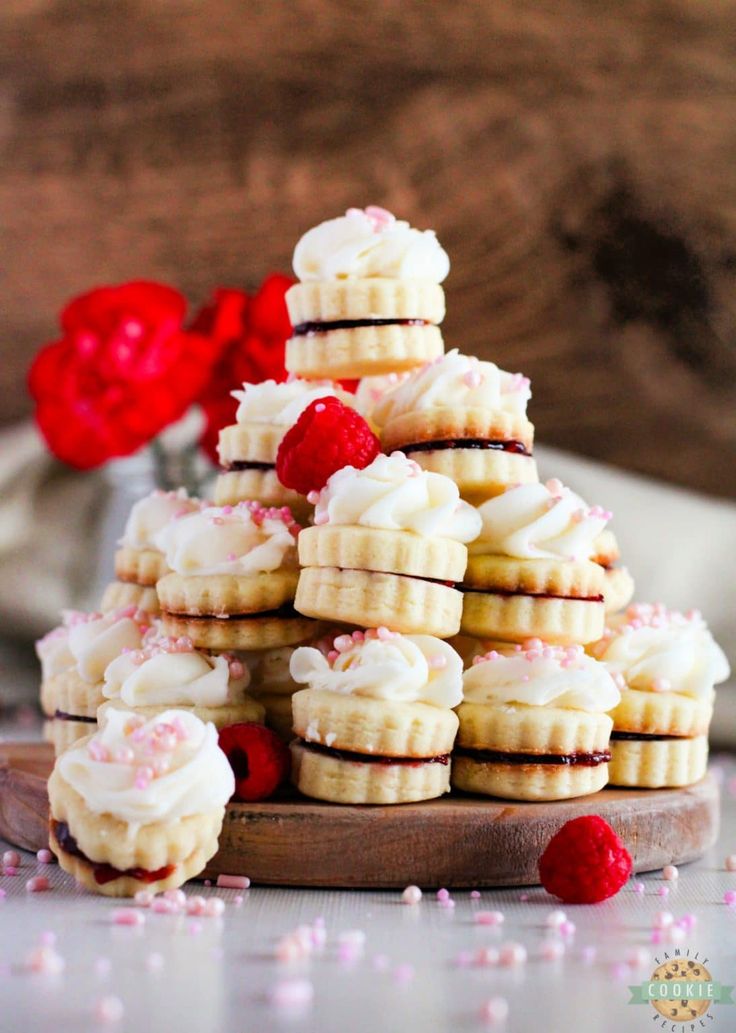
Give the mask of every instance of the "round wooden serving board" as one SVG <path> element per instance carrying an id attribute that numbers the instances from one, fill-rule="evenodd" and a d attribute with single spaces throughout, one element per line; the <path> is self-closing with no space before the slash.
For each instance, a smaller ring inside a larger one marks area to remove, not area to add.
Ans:
<path id="1" fill-rule="evenodd" d="M 544 846 L 562 824 L 574 817 L 595 812 L 610 822 L 630 850 L 637 873 L 695 859 L 714 843 L 718 835 L 719 803 L 717 783 L 710 775 L 693 787 L 675 790 L 638 790 L 608 789 L 589 797 L 557 803 L 517 803 L 462 795 L 424 803 L 398 806 L 337 806 L 299 798 L 228 806 L 218 853 L 204 874 L 212 876 L 222 873 L 247 874 L 254 883 L 305 887 L 398 888 L 413 882 L 426 887 L 443 885 L 451 888 L 537 884 L 537 863 Z M 48 802 L 45 782 L 53 763 L 52 748 L 46 744 L 0 744 L 0 836 L 16 846 L 35 851 L 47 845 Z"/>

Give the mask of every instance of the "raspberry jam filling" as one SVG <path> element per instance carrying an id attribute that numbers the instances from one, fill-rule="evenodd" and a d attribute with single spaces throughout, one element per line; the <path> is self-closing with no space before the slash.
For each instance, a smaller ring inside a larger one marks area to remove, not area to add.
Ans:
<path id="1" fill-rule="evenodd" d="M 138 868 L 120 870 L 108 864 L 93 862 L 81 851 L 66 822 L 59 822 L 52 820 L 52 831 L 60 849 L 66 853 L 79 859 L 91 867 L 96 881 L 98 885 L 103 885 L 125 876 L 133 878 L 141 882 L 150 883 L 167 878 L 174 872 L 176 865 L 168 865 L 154 871 Z"/>
<path id="2" fill-rule="evenodd" d="M 93 717 L 74 715 L 61 711 L 57 709 L 54 714 L 54 718 L 59 720 L 80 722 L 81 723 L 97 724 L 97 718 Z"/>
<path id="3" fill-rule="evenodd" d="M 611 734 L 611 740 L 630 741 L 680 741 L 686 737 L 663 734 L 658 734 L 636 733 L 614 730 Z"/>
<path id="4" fill-rule="evenodd" d="M 271 463 L 252 461 L 232 461 L 221 468 L 226 472 L 234 472 L 251 470 L 266 471 L 275 470 L 275 463 Z"/>
<path id="5" fill-rule="evenodd" d="M 492 440 L 473 438 L 458 438 L 456 439 L 445 439 L 402 445 L 398 450 L 405 453 L 423 452 L 462 449 L 468 449 L 501 451 L 530 457 L 531 453 L 523 443 L 517 440 Z"/>
<path id="6" fill-rule="evenodd" d="M 595 767 L 602 763 L 607 763 L 611 758 L 611 751 L 585 752 L 577 752 L 569 754 L 539 754 L 490 750 L 473 749 L 462 747 L 456 747 L 454 753 L 458 756 L 464 756 L 482 763 L 495 763 L 533 765 L 541 764 L 548 765 L 580 766 Z"/>
<path id="7" fill-rule="evenodd" d="M 306 322 L 296 325 L 293 329 L 293 336 L 305 336 L 313 334 L 326 333 L 333 330 L 352 329 L 367 327 L 376 327 L 396 325 L 401 326 L 423 326 L 428 325 L 427 321 L 420 319 L 361 319 L 357 320 L 341 320 L 329 322 Z"/>
<path id="8" fill-rule="evenodd" d="M 594 596 L 575 596 L 559 595 L 548 593 L 536 593 L 490 588 L 486 588 L 468 587 L 463 585 L 460 589 L 463 593 L 478 593 L 488 595 L 495 595 L 507 598 L 519 597 L 520 596 L 538 599 L 557 599 L 569 601 L 574 601 L 603 603 L 604 597 L 602 594 Z"/>
<path id="9" fill-rule="evenodd" d="M 299 739 L 299 744 L 309 751 L 333 757 L 341 760 L 362 763 L 372 763 L 386 765 L 398 765 L 416 767 L 426 764 L 435 763 L 445 765 L 449 764 L 450 755 L 446 754 L 425 758 L 399 757 L 388 757 L 341 750 L 315 743 Z"/>
<path id="10" fill-rule="evenodd" d="M 335 568 L 343 572 L 349 572 L 356 571 L 360 573 L 388 573 L 397 577 L 420 581 L 455 589 L 457 585 L 454 581 L 441 580 L 415 575 L 410 575 L 393 571 L 378 571 L 366 570 L 358 568 Z"/>

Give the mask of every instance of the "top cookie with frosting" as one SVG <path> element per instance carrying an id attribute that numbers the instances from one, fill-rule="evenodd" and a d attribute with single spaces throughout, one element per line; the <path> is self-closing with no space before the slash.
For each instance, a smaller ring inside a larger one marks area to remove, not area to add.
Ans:
<path id="1" fill-rule="evenodd" d="M 321 223 L 306 232 L 296 245 L 293 257 L 293 270 L 301 282 L 362 278 L 381 278 L 405 280 L 422 280 L 437 284 L 444 281 L 450 269 L 449 259 L 433 231 L 414 229 L 408 222 L 396 219 L 392 213 L 376 206 L 370 206 L 365 209 L 351 208 L 344 215 Z"/>
<path id="2" fill-rule="evenodd" d="M 287 428 L 293 426 L 304 411 L 312 402 L 325 397 L 336 397 L 345 405 L 354 405 L 354 396 L 329 380 L 306 381 L 296 377 L 280 383 L 273 380 L 267 380 L 256 384 L 244 383 L 241 389 L 235 390 L 230 393 L 239 403 L 236 415 L 236 423 L 240 425 L 259 424 Z"/>

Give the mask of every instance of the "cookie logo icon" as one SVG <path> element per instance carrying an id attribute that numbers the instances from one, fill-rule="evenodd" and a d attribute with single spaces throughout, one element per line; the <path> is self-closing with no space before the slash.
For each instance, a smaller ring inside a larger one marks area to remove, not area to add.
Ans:
<path id="1" fill-rule="evenodd" d="M 704 983 L 712 982 L 710 973 L 703 964 L 690 959 L 675 959 L 662 963 L 652 974 L 652 983 L 669 982 L 673 988 L 677 984 L 682 984 L 682 993 L 688 993 L 688 984 L 693 982 Z M 713 998 L 684 998 L 678 999 L 652 1000 L 653 1007 L 664 1017 L 674 1022 L 684 1023 L 703 1016 L 708 1010 Z"/>
<path id="2" fill-rule="evenodd" d="M 732 1004 L 731 994 L 734 986 L 721 984 L 712 978 L 708 965 L 709 961 L 698 952 L 687 948 L 675 948 L 672 953 L 664 952 L 662 958 L 655 958 L 656 966 L 649 981 L 629 987 L 631 994 L 630 1004 L 650 1004 L 662 1019 L 662 1028 L 677 1031 L 677 1024 L 682 1024 L 683 1033 L 701 1027 L 703 1018 L 714 1019 L 710 1006 L 717 1004 Z"/>

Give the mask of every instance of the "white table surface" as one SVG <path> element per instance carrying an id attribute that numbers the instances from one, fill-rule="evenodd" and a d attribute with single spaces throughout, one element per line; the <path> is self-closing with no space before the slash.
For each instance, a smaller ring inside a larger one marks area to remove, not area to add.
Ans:
<path id="1" fill-rule="evenodd" d="M 681 867 L 678 881 L 666 883 L 659 872 L 640 877 L 646 892 L 638 896 L 630 882 L 615 898 L 597 906 L 564 908 L 577 927 L 562 960 L 551 962 L 540 959 L 541 943 L 551 935 L 544 922 L 557 903 L 540 888 L 528 890 L 529 900 L 519 900 L 521 890 L 484 891 L 479 901 L 458 890 L 455 909 L 441 908 L 431 887 L 418 907 L 405 906 L 395 892 L 312 891 L 251 887 L 237 904 L 238 891 L 187 886 L 187 893 L 217 894 L 228 902 L 223 918 L 196 918 L 146 913 L 145 926 L 130 929 L 110 922 L 116 902 L 81 892 L 57 866 L 40 865 L 32 855 L 23 854 L 19 876 L 0 878 L 6 896 L 0 903 L 0 1032 L 9 1033 L 83 1033 L 105 1029 L 121 1033 L 255 1033 L 286 1030 L 303 1033 L 443 1033 L 500 1028 L 509 1031 L 565 1031 L 574 1026 L 583 1033 L 691 1028 L 654 1023 L 652 1006 L 629 1006 L 627 986 L 649 978 L 658 958 L 675 947 L 650 945 L 653 917 L 664 908 L 678 917 L 693 912 L 698 923 L 679 948 L 707 956 L 712 977 L 724 983 L 736 982 L 736 908 L 723 904 L 724 891 L 736 888 L 736 873 L 724 871 L 725 856 L 736 851 L 736 760 L 719 756 L 712 765 L 723 780 L 723 825 L 719 844 L 700 861 Z M 298 963 L 277 962 L 274 945 L 286 932 L 322 916 L 328 933 L 325 949 Z M 510 940 L 522 943 L 528 950 L 528 964 L 517 968 L 457 967 L 457 954 Z M 66 966 L 61 976 L 33 974 L 24 969 L 24 960 L 45 932 L 53 932 Z M 309 979 L 314 992 L 312 1005 L 296 1011 L 276 1007 L 269 996 L 284 980 Z M 364 956 L 349 963 L 338 958 L 339 935 L 353 930 L 365 932 Z M 504 1026 L 493 1028 L 478 1016 L 483 1003 L 496 995 L 507 999 L 510 1013 Z M 96 1000 L 110 994 L 124 1002 L 124 1016 L 115 1024 L 103 1024 L 93 1016 Z M 736 1006 L 715 1005 L 703 1028 L 726 1032 L 736 1029 Z M 500 930 L 474 924 L 475 911 L 500 908 L 506 919 Z M 638 969 L 621 966 L 635 946 L 647 947 L 652 963 Z M 49 876 L 53 887 L 49 893 L 28 894 L 25 880 L 38 873 Z M 149 967 L 151 954 L 161 954 L 164 966 L 153 972 Z M 583 960 L 583 948 L 596 947 L 595 961 Z M 99 974 L 97 961 L 109 959 L 109 975 Z M 657 894 L 663 885 L 671 889 L 666 899 Z"/>

